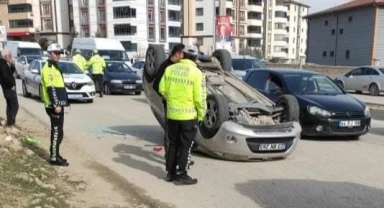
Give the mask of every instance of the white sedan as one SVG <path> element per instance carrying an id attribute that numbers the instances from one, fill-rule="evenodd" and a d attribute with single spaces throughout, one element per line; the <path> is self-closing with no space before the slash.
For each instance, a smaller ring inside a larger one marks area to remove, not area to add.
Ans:
<path id="1" fill-rule="evenodd" d="M 60 60 L 58 64 L 63 73 L 64 80 L 69 100 L 80 100 L 84 101 L 93 102 L 96 93 L 94 83 L 90 77 L 85 74 L 71 61 Z M 46 60 L 35 60 L 31 62 L 29 69 L 24 71 L 24 75 L 22 79 L 22 85 L 23 95 L 26 97 L 33 95 L 37 96 L 41 98 L 41 83 L 40 81 L 41 77 L 40 75 L 42 67 L 46 64 Z"/>
<path id="2" fill-rule="evenodd" d="M 38 55 L 21 55 L 23 56 L 19 56 L 15 62 L 15 76 L 20 79 L 23 74 L 24 70 L 28 69 L 31 62 L 36 59 L 40 59 L 42 57 Z"/>

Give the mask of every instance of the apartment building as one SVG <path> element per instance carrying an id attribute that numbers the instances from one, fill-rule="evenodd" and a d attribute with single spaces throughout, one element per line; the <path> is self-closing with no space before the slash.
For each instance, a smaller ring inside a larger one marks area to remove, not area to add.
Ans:
<path id="1" fill-rule="evenodd" d="M 205 53 L 211 53 L 214 45 L 214 18 L 218 15 L 227 15 L 231 17 L 232 37 L 233 37 L 232 52 L 237 55 L 243 50 L 247 48 L 258 48 L 263 52 L 263 56 L 267 59 L 276 59 L 281 62 L 288 63 L 295 63 L 306 53 L 307 24 L 303 16 L 308 13 L 309 6 L 302 4 L 296 0 L 221 0 L 184 0 L 183 11 L 183 30 L 182 41 L 186 44 L 196 44 L 201 45 L 200 50 Z"/>
<path id="2" fill-rule="evenodd" d="M 65 47 L 69 44 L 69 35 L 68 16 L 66 12 L 68 9 L 68 5 L 67 1 L 55 0 L 10 0 L 8 1 L 0 1 L 0 23 L 6 27 L 8 40 L 38 41 L 42 38 L 46 38 L 50 41 L 58 43 Z"/>
<path id="3" fill-rule="evenodd" d="M 181 5 L 180 0 L 142 0 L 138 1 L 124 0 L 72 0 L 71 7 L 71 20 L 72 30 L 76 32 L 81 37 L 103 37 L 116 39 L 120 40 L 130 57 L 144 55 L 147 47 L 149 43 L 163 44 L 166 50 L 170 50 L 175 44 L 180 43 L 181 11 Z"/>

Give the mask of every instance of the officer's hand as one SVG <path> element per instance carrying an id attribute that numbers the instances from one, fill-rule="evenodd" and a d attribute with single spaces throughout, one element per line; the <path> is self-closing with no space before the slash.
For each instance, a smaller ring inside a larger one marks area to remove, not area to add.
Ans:
<path id="1" fill-rule="evenodd" d="M 59 106 L 55 108 L 55 113 L 60 113 L 62 109 L 61 108 L 60 106 Z"/>

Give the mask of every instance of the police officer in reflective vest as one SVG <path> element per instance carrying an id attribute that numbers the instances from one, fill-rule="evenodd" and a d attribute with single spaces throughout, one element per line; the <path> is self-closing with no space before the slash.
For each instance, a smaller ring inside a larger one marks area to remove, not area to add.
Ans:
<path id="1" fill-rule="evenodd" d="M 58 62 L 60 58 L 60 54 L 61 48 L 59 44 L 50 44 L 47 50 L 49 56 L 49 60 L 45 64 L 42 69 L 41 73 L 42 95 L 42 100 L 44 103 L 46 110 L 46 112 L 50 118 L 51 126 L 51 130 L 50 157 L 50 163 L 53 165 L 63 166 L 67 166 L 70 164 L 60 154 L 60 145 L 63 139 L 64 107 L 69 106 L 68 99 L 66 90 L 62 73 L 58 65 Z"/>
<path id="2" fill-rule="evenodd" d="M 93 55 L 89 61 L 89 65 L 92 69 L 92 76 L 94 80 L 95 83 L 98 83 L 99 88 L 100 92 L 100 97 L 103 97 L 104 86 L 103 79 L 104 70 L 106 66 L 105 60 L 98 54 L 98 50 L 96 49 L 93 50 Z"/>
<path id="3" fill-rule="evenodd" d="M 169 141 L 169 147 L 166 160 L 167 172 L 167 181 L 174 181 L 176 185 L 187 185 L 196 184 L 198 180 L 190 177 L 187 172 L 191 155 L 190 153 L 197 131 L 197 124 L 203 120 L 206 110 L 206 86 L 204 74 L 199 70 L 195 61 L 198 53 L 196 47 L 190 46 L 184 48 L 184 58 L 167 68 L 160 82 L 159 91 L 167 102 L 167 134 Z"/>
<path id="4" fill-rule="evenodd" d="M 81 52 L 78 48 L 76 51 L 76 55 L 72 58 L 74 63 L 84 72 L 86 69 L 86 64 L 87 62 L 85 58 L 81 55 Z"/>

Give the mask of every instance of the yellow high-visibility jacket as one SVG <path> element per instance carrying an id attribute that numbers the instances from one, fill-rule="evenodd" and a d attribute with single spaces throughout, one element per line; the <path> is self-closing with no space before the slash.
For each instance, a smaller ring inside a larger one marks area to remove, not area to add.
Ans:
<path id="1" fill-rule="evenodd" d="M 167 100 L 167 118 L 173 120 L 191 120 L 196 119 L 201 122 L 204 118 L 206 113 L 206 85 L 205 76 L 197 67 L 196 63 L 187 59 L 183 59 L 177 63 L 172 65 L 167 68 L 159 84 L 159 92 Z"/>
<path id="2" fill-rule="evenodd" d="M 73 58 L 72 58 L 74 63 L 84 72 L 86 68 L 86 64 L 87 62 L 85 58 L 80 54 L 75 54 L 77 55 L 73 56 Z"/>
<path id="3" fill-rule="evenodd" d="M 41 77 L 42 95 L 41 99 L 46 107 L 68 106 L 68 97 L 65 86 L 64 79 L 61 72 L 56 64 L 50 61 L 47 61 L 43 67 L 41 71 Z"/>
<path id="4" fill-rule="evenodd" d="M 106 66 L 105 60 L 100 55 L 96 54 L 97 55 L 92 56 L 90 60 L 89 61 L 89 65 L 92 69 L 92 74 L 102 74 L 104 73 L 104 69 Z"/>

